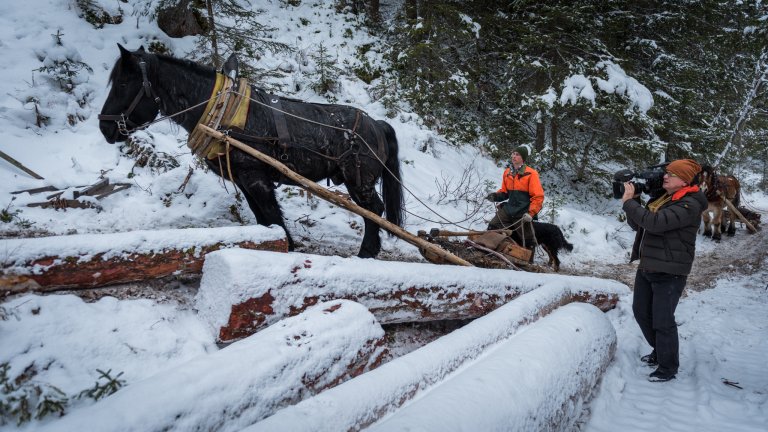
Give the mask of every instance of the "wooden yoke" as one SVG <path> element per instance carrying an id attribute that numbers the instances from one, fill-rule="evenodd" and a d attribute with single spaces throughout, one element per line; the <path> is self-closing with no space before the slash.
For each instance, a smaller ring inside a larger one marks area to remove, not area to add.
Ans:
<path id="1" fill-rule="evenodd" d="M 312 181 L 296 173 L 279 161 L 235 139 L 202 124 L 198 124 L 196 129 L 221 141 L 229 144 L 237 148 L 261 161 L 270 165 L 302 187 L 309 190 L 330 203 L 337 205 L 374 222 L 398 237 L 413 245 L 431 252 L 443 258 L 453 264 L 465 266 L 472 266 L 472 264 L 453 254 L 431 243 L 408 232 L 399 226 L 394 224 L 372 212 L 361 207 L 349 200 L 344 199 Z"/>

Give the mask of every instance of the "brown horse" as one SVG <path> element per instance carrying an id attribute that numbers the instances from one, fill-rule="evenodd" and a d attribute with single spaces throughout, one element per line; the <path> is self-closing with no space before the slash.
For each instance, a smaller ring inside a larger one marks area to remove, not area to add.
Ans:
<path id="1" fill-rule="evenodd" d="M 702 214 L 704 225 L 704 236 L 711 236 L 713 240 L 720 240 L 722 230 L 725 225 L 724 215 L 725 199 L 727 199 L 735 206 L 739 206 L 740 196 L 740 183 L 733 175 L 717 175 L 713 167 L 706 165 L 702 169 L 700 182 L 702 190 L 705 192 L 708 202 L 708 207 Z M 735 216 L 732 212 L 728 212 L 728 222 L 727 235 L 732 237 L 735 233 Z"/>

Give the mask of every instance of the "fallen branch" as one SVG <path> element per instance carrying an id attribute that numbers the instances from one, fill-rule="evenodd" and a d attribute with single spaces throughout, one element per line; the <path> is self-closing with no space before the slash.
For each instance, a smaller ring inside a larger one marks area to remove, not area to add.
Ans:
<path id="1" fill-rule="evenodd" d="M 39 180 L 43 180 L 44 178 L 30 169 L 25 166 L 18 161 L 7 154 L 1 151 L 0 152 L 0 157 L 7 161 L 13 165 L 20 169 L 34 178 Z"/>

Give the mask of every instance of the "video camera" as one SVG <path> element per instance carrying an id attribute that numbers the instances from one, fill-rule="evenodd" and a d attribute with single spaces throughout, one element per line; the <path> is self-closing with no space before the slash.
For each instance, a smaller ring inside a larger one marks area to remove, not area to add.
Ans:
<path id="1" fill-rule="evenodd" d="M 665 172 L 665 168 L 669 162 L 652 166 L 640 172 L 633 172 L 628 169 L 623 169 L 618 171 L 614 174 L 613 187 L 613 197 L 616 199 L 621 199 L 625 191 L 624 182 L 631 182 L 634 186 L 637 193 L 645 193 L 651 196 L 656 196 L 661 194 L 663 190 L 663 179 Z"/>

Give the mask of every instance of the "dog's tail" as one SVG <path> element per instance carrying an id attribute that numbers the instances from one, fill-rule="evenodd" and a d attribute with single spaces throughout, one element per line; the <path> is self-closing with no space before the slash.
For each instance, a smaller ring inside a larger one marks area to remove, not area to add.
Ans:
<path id="1" fill-rule="evenodd" d="M 573 244 L 569 243 L 564 236 L 564 235 L 560 229 L 558 227 L 558 232 L 560 239 L 560 241 L 566 251 L 571 252 L 573 249 Z"/>

